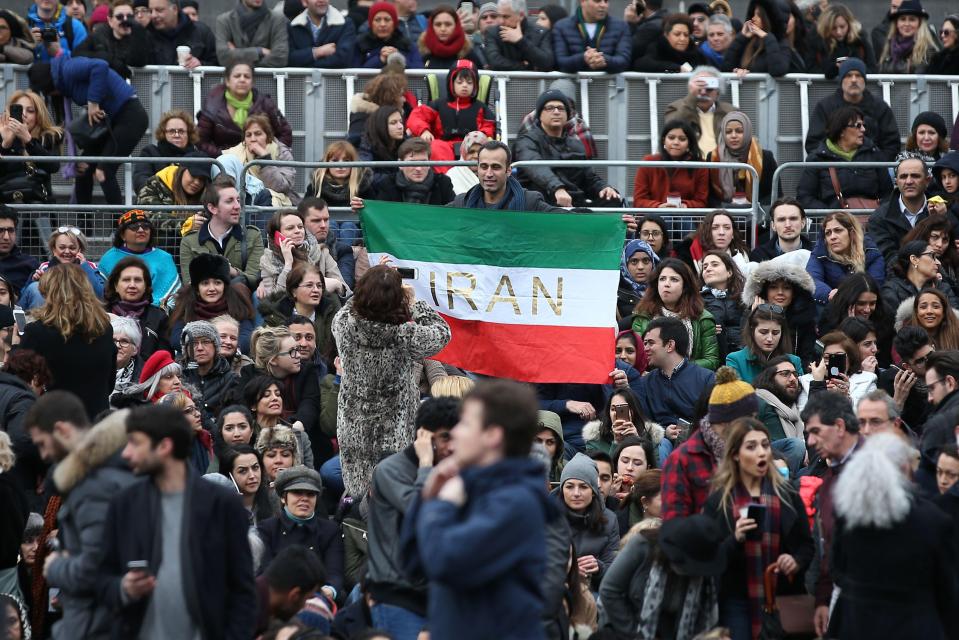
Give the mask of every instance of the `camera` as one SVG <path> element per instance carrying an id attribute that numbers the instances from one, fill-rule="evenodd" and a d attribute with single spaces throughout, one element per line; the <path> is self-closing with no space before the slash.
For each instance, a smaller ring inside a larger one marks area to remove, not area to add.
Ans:
<path id="1" fill-rule="evenodd" d="M 44 43 L 58 42 L 59 38 L 58 30 L 54 27 L 45 27 L 41 29 L 41 38 Z"/>
<path id="2" fill-rule="evenodd" d="M 132 26 L 135 20 L 134 15 L 132 14 L 125 14 L 117 18 L 119 24 L 122 25 Z"/>

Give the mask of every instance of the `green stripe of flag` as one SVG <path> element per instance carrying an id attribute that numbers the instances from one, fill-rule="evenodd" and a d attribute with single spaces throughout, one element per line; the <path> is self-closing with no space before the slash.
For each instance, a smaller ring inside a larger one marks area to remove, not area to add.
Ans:
<path id="1" fill-rule="evenodd" d="M 625 236 L 625 226 L 619 214 L 593 214 L 541 213 L 468 209 L 365 200 L 360 216 L 368 250 L 373 253 L 387 253 L 402 259 L 428 262 L 579 269 L 618 270 Z"/>

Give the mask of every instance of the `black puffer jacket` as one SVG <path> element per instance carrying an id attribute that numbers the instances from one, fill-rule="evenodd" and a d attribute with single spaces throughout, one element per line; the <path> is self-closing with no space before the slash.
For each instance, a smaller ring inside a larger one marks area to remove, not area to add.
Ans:
<path id="1" fill-rule="evenodd" d="M 182 149 L 164 140 L 144 146 L 139 153 L 139 157 L 143 158 L 152 157 L 181 157 L 187 153 L 197 151 L 196 146 L 190 143 Z M 172 163 L 166 162 L 142 162 L 134 164 L 133 182 L 135 191 L 139 193 L 143 186 L 157 173 Z"/>
<path id="2" fill-rule="evenodd" d="M 706 60 L 695 45 L 691 42 L 685 51 L 680 51 L 673 48 L 664 36 L 660 35 L 656 41 L 647 48 L 644 55 L 634 61 L 633 70 L 642 72 L 659 73 L 677 73 L 682 71 L 681 66 L 687 62 L 693 68 L 706 64 Z"/>
<path id="3" fill-rule="evenodd" d="M 36 401 L 36 396 L 29 386 L 18 377 L 0 370 L 0 424 L 12 441 L 13 450 L 16 455 L 16 463 L 10 473 L 17 477 L 22 487 L 35 487 L 38 479 L 44 477 L 44 465 L 41 460 L 39 454 L 26 429 L 25 422 L 26 414 Z"/>
<path id="4" fill-rule="evenodd" d="M 218 354 L 211 369 L 206 375 L 201 376 L 198 369 L 188 365 L 183 367 L 182 377 L 183 381 L 192 385 L 201 392 L 204 412 L 209 417 L 216 419 L 227 395 L 238 383 L 239 377 L 233 372 L 229 362 Z"/>
<path id="5" fill-rule="evenodd" d="M 883 301 L 888 309 L 898 309 L 902 302 L 915 296 L 919 293 L 919 289 L 908 279 L 897 276 L 893 276 L 886 279 L 881 288 L 881 296 Z M 952 309 L 959 308 L 959 299 L 950 280 L 945 279 L 935 282 L 922 288 L 934 287 L 943 293 L 947 298 Z"/>
<path id="6" fill-rule="evenodd" d="M 842 194 L 845 198 L 858 197 L 883 200 L 893 189 L 887 168 L 847 168 L 841 166 L 835 169 Z M 797 191 L 798 199 L 805 209 L 837 209 L 841 208 L 838 196 L 833 186 L 829 170 L 825 168 L 806 168 L 803 173 Z M 866 137 L 862 146 L 858 149 L 853 157 L 853 162 L 882 162 L 886 159 L 870 138 Z M 816 151 L 807 158 L 806 162 L 844 162 L 844 159 L 829 150 L 824 141 Z"/>
<path id="7" fill-rule="evenodd" d="M 720 360 L 724 361 L 728 354 L 741 348 L 740 324 L 744 314 L 744 308 L 741 299 L 731 296 L 720 298 L 716 297 L 710 289 L 704 289 L 702 295 L 706 310 L 713 314 L 717 327 L 722 326 L 722 331 L 716 335 L 720 351 Z"/>

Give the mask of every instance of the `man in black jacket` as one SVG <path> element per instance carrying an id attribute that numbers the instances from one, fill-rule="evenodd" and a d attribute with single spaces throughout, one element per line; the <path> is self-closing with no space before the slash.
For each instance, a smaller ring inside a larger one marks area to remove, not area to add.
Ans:
<path id="1" fill-rule="evenodd" d="M 933 412 L 923 427 L 920 448 L 921 455 L 920 464 L 915 475 L 916 483 L 927 491 L 928 495 L 936 495 L 936 483 L 935 468 L 940 448 L 947 443 L 956 443 L 959 420 L 959 351 L 937 351 L 929 355 L 926 362 L 925 383 L 928 393 L 929 403 L 935 406 Z"/>
<path id="2" fill-rule="evenodd" d="M 772 226 L 772 236 L 770 240 L 754 249 L 750 254 L 750 259 L 754 262 L 762 262 L 799 249 L 811 250 L 814 244 L 801 232 L 805 226 L 806 218 L 805 210 L 797 200 L 790 198 L 780 198 L 771 206 L 770 215 Z"/>
<path id="3" fill-rule="evenodd" d="M 491 69 L 509 71 L 552 71 L 555 65 L 550 32 L 528 21 L 526 0 L 499 0 L 498 11 L 503 24 L 488 28 L 485 33 L 486 55 Z"/>
<path id="4" fill-rule="evenodd" d="M 450 206 L 465 208 L 480 208 L 519 211 L 563 211 L 563 209 L 548 204 L 541 193 L 524 189 L 512 174 L 511 164 L 512 156 L 507 145 L 499 141 L 488 141 L 480 150 L 477 157 L 479 184 L 456 196 Z"/>
<path id="5" fill-rule="evenodd" d="M 426 204 L 444 206 L 453 200 L 455 196 L 451 180 L 444 174 L 436 172 L 431 166 L 401 166 L 392 180 L 385 180 L 380 188 L 378 196 L 380 200 L 416 204 Z M 397 151 L 398 159 L 402 161 L 429 161 L 431 156 L 431 144 L 422 138 L 414 137 L 403 142 Z"/>
<path id="6" fill-rule="evenodd" d="M 33 256 L 22 252 L 17 243 L 17 235 L 20 219 L 19 212 L 5 204 L 0 203 L 0 276 L 19 292 L 28 282 L 31 275 L 35 272 L 39 265 L 39 261 Z"/>
<path id="7" fill-rule="evenodd" d="M 182 64 L 185 68 L 192 69 L 201 65 L 210 66 L 218 65 L 215 36 L 210 28 L 202 22 L 195 22 L 185 15 L 180 13 L 177 0 L 149 0 L 151 24 L 148 30 L 152 47 L 153 63 L 160 65 L 171 65 Z M 181 46 L 190 46 L 190 51 L 183 62 L 178 59 L 177 48 Z"/>
<path id="8" fill-rule="evenodd" d="M 813 110 L 805 143 L 806 153 L 813 154 L 826 137 L 826 126 L 830 115 L 843 106 L 856 106 L 863 112 L 866 136 L 873 140 L 886 160 L 892 161 L 896 156 L 901 146 L 900 132 L 894 115 L 889 105 L 871 93 L 866 87 L 867 74 L 865 65 L 859 58 L 849 58 L 840 65 L 838 77 L 840 86 L 835 93 L 821 100 Z"/>
<path id="9" fill-rule="evenodd" d="M 113 637 L 136 638 L 204 638 L 249 639 L 255 622 L 256 608 L 252 558 L 247 537 L 249 517 L 238 495 L 194 475 L 187 464 L 192 445 L 192 429 L 181 411 L 167 406 L 153 405 L 133 408 L 126 421 L 127 443 L 122 453 L 136 474 L 146 477 L 115 496 L 110 504 L 104 524 L 103 543 L 104 554 L 97 578 L 98 601 L 115 610 Z"/>
<path id="10" fill-rule="evenodd" d="M 142 67 L 150 64 L 150 54 L 151 48 L 147 32 L 135 22 L 132 0 L 129 3 L 110 5 L 108 22 L 95 26 L 90 37 L 80 44 L 72 54 L 76 56 L 96 57 L 106 60 L 115 71 L 125 78 L 131 79 L 133 74 L 130 67 Z"/>

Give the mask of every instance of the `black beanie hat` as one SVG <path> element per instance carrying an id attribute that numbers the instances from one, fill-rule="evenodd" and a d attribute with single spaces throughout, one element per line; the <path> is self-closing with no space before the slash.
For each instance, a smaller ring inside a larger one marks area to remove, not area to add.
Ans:
<path id="1" fill-rule="evenodd" d="M 911 131 L 914 135 L 919 126 L 924 124 L 933 127 L 937 132 L 941 140 L 945 139 L 947 135 L 946 123 L 941 115 L 932 111 L 926 111 L 918 114 L 912 124 Z"/>
<path id="2" fill-rule="evenodd" d="M 558 101 L 563 103 L 566 107 L 567 115 L 571 115 L 571 106 L 569 100 L 565 94 L 558 90 L 547 90 L 538 97 L 536 105 L 536 116 L 539 120 L 541 112 L 547 103 L 553 101 Z"/>

